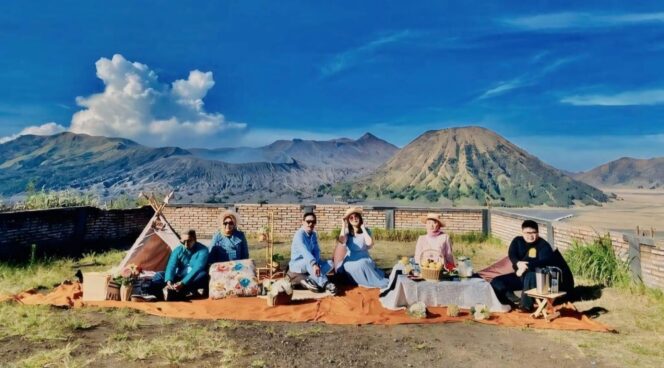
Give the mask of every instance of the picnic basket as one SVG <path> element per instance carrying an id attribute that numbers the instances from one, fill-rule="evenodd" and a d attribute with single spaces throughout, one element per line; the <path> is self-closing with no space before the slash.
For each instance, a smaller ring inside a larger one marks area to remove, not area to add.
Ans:
<path id="1" fill-rule="evenodd" d="M 422 278 L 428 281 L 439 281 L 443 272 L 443 269 L 437 270 L 438 269 L 424 268 L 423 266 L 423 262 L 430 258 L 425 255 L 432 255 L 435 257 L 432 259 L 436 259 L 440 258 L 438 252 L 434 250 L 429 249 L 422 252 L 421 257 L 419 261 L 420 267 L 420 273 Z"/>

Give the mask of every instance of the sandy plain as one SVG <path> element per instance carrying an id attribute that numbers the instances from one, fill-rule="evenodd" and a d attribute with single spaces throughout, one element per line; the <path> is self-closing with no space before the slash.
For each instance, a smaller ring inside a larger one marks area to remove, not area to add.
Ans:
<path id="1" fill-rule="evenodd" d="M 664 239 L 664 190 L 612 188 L 600 188 L 607 193 L 614 193 L 616 198 L 601 206 L 585 206 L 572 209 L 574 216 L 563 221 L 573 224 L 593 227 L 599 231 L 611 230 L 635 235 L 637 225 L 640 230 L 649 232 L 654 228 L 657 239 Z"/>

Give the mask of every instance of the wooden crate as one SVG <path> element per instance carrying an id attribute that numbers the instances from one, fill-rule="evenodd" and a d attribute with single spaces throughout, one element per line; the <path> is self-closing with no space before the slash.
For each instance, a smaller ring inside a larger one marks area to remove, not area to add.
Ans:
<path id="1" fill-rule="evenodd" d="M 88 272 L 83 274 L 83 284 L 82 290 L 83 294 L 82 299 L 84 301 L 101 301 L 106 300 L 107 292 L 107 287 L 111 277 L 111 275 L 105 272 Z"/>

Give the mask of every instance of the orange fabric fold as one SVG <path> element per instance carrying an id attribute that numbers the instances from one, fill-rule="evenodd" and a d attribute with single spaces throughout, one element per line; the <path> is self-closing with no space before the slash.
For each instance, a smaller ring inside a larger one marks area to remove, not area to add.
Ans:
<path id="1" fill-rule="evenodd" d="M 462 311 L 459 317 L 447 317 L 446 307 L 429 307 L 429 316 L 425 319 L 412 319 L 403 311 L 393 311 L 383 308 L 379 300 L 377 289 L 367 289 L 359 287 L 345 290 L 342 295 L 309 301 L 297 301 L 288 305 L 269 307 L 264 299 L 254 297 L 213 300 L 195 300 L 187 302 L 166 302 L 146 303 L 111 301 L 91 301 L 83 302 L 80 283 L 60 285 L 48 294 L 41 294 L 31 291 L 21 293 L 11 298 L 20 303 L 28 305 L 42 304 L 76 308 L 88 306 L 122 308 L 131 308 L 159 316 L 190 319 L 215 319 L 265 321 L 310 322 L 323 322 L 329 324 L 380 324 L 384 325 L 407 324 L 444 323 L 458 322 L 472 319 L 468 311 Z M 540 319 L 533 319 L 529 314 L 517 312 L 501 313 L 493 313 L 490 319 L 477 322 L 492 325 L 564 330 L 581 330 L 601 332 L 615 332 L 611 328 L 587 317 L 575 309 L 570 303 L 558 307 L 562 316 L 550 322 Z"/>

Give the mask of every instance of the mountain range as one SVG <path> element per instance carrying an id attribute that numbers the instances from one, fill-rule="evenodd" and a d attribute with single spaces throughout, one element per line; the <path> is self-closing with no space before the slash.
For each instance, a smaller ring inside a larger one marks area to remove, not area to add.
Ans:
<path id="1" fill-rule="evenodd" d="M 0 146 L 0 194 L 7 196 L 20 194 L 31 181 L 36 188 L 55 190 L 70 188 L 94 191 L 107 198 L 123 194 L 136 194 L 142 191 L 164 191 L 177 187 L 179 199 L 194 201 L 207 201 L 273 199 L 293 200 L 314 195 L 320 185 L 351 179 L 372 170 L 391 156 L 399 148 L 368 133 L 357 140 L 343 139 L 328 141 L 306 141 L 297 139 L 290 141 L 278 141 L 268 146 L 256 148 L 237 148 L 213 150 L 197 149 L 189 150 L 175 147 L 149 148 L 127 139 L 98 137 L 66 132 L 50 136 L 25 135 Z M 236 157 L 232 162 L 224 162 L 217 158 Z M 255 162 L 256 157 L 263 157 L 263 162 Z M 252 152 L 244 157 L 243 152 Z"/>
<path id="2" fill-rule="evenodd" d="M 615 187 L 636 188 L 655 189 L 664 186 L 664 157 L 645 159 L 640 159 L 625 157 L 599 166 L 586 172 L 574 174 L 575 178 L 591 185 L 599 187 Z"/>
<path id="3" fill-rule="evenodd" d="M 458 203 L 484 203 L 502 206 L 523 206 L 534 205 L 569 206 L 579 202 L 586 204 L 595 204 L 608 201 L 606 194 L 591 186 L 577 181 L 560 171 L 548 165 L 490 130 L 479 127 L 463 127 L 426 132 L 406 146 L 370 175 L 361 179 L 359 187 L 370 196 L 406 199 L 412 200 L 422 197 L 434 202 L 444 199 Z"/>
<path id="4" fill-rule="evenodd" d="M 276 141 L 268 146 L 212 149 L 197 148 L 187 149 L 175 147 L 150 148 L 127 139 L 99 137 L 65 132 L 51 136 L 26 135 L 0 145 L 0 194 L 4 196 L 22 195 L 30 181 L 37 188 L 56 190 L 71 188 L 94 191 L 104 197 L 136 194 L 141 191 L 164 191 L 177 188 L 177 200 L 185 202 L 233 202 L 248 201 L 297 202 L 309 199 L 324 201 L 337 197 L 385 201 L 416 201 L 444 204 L 488 204 L 504 206 L 521 206 L 536 205 L 567 206 L 577 203 L 594 204 L 607 201 L 607 195 L 592 186 L 574 179 L 567 174 L 546 164 L 492 131 L 478 127 L 460 127 L 426 132 L 401 149 L 368 133 L 356 140 L 344 138 L 322 141 L 294 139 Z"/>

